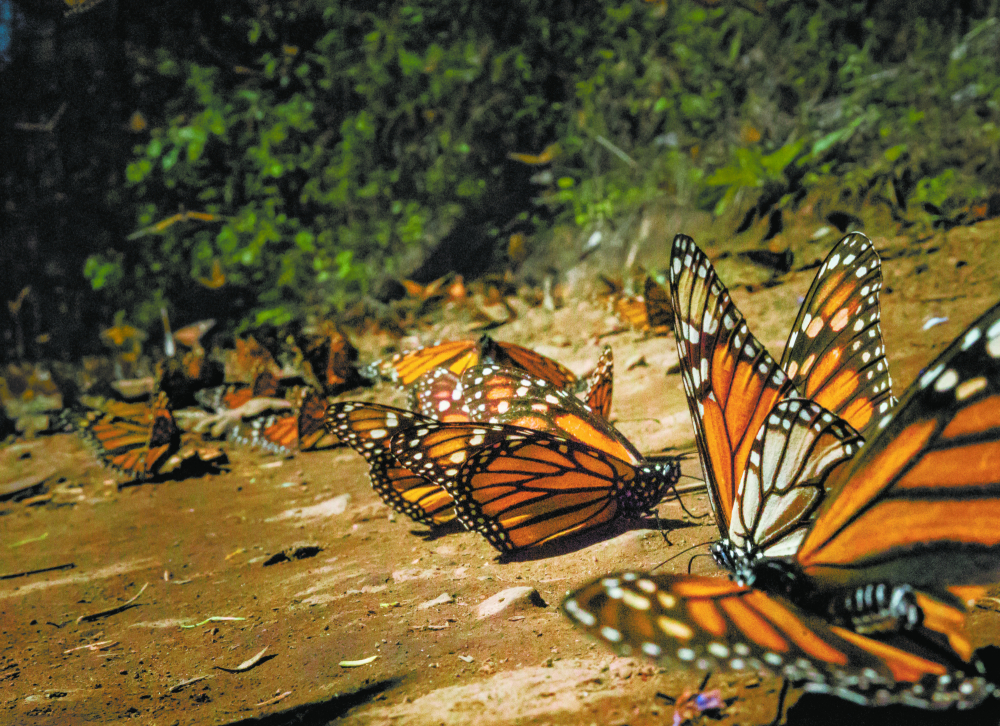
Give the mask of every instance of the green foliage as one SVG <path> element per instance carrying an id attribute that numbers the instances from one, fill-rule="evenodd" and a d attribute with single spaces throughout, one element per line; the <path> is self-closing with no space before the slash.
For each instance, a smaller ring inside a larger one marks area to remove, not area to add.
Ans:
<path id="1" fill-rule="evenodd" d="M 553 218 L 570 217 L 582 227 L 614 217 L 660 194 L 720 213 L 754 194 L 786 205 L 794 193 L 839 181 L 855 199 L 889 203 L 904 222 L 945 222 L 1000 181 L 1000 55 L 1000 24 L 995 17 L 944 14 L 928 0 L 903 5 L 769 0 L 752 10 L 723 2 L 709 10 L 689 0 L 649 3 L 632 0 L 518 0 L 508 3 L 416 0 L 370 3 L 324 0 L 258 6 L 229 0 L 220 4 L 218 41 L 230 50 L 198 55 L 160 49 L 144 66 L 144 93 L 154 88 L 168 99 L 125 171 L 138 205 L 137 228 L 149 227 L 183 209 L 205 211 L 218 221 L 187 220 L 141 238 L 130 249 L 93 256 L 84 270 L 93 287 L 148 313 L 161 299 L 173 304 L 196 288 L 208 296 L 244 297 L 253 309 L 247 323 L 280 323 L 300 314 L 301 306 L 342 307 L 385 276 L 408 273 L 415 259 L 467 219 L 487 219 L 494 235 L 513 219 L 530 217 L 529 195 Z M 521 194 L 533 169 L 507 158 L 509 153 L 536 154 L 557 147 L 544 168 L 552 180 Z M 198 288 L 218 267 L 226 283 L 217 293 Z"/>

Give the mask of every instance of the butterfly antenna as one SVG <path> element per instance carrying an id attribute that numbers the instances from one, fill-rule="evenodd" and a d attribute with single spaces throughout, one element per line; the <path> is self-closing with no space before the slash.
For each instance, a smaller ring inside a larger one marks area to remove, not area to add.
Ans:
<path id="1" fill-rule="evenodd" d="M 698 515 L 693 514 L 685 505 L 680 495 L 682 492 L 677 490 L 676 484 L 671 486 L 671 488 L 677 501 L 686 515 L 692 519 L 700 519 L 708 516 L 709 512 Z M 700 483 L 704 481 L 690 475 L 680 474 L 679 477 L 688 478 Z M 690 491 L 686 487 L 683 492 Z"/>
<path id="2" fill-rule="evenodd" d="M 677 553 L 671 557 L 651 568 L 650 572 L 654 571 L 667 564 L 673 560 L 695 549 L 711 544 L 711 542 L 705 542 L 701 543 L 695 544 Z"/>

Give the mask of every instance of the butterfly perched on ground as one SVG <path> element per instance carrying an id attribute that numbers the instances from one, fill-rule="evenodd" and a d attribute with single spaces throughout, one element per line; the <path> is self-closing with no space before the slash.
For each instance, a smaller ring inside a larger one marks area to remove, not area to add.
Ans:
<path id="1" fill-rule="evenodd" d="M 276 455 L 289 455 L 295 452 L 327 447 L 333 444 L 333 438 L 328 433 L 324 425 L 324 420 L 327 402 L 325 397 L 314 389 L 306 387 L 297 393 L 298 402 L 293 412 L 260 416 L 254 419 L 248 427 L 244 425 L 236 428 L 231 435 L 231 439 L 238 443 L 243 443 Z"/>
<path id="2" fill-rule="evenodd" d="M 313 335 L 303 336 L 298 345 L 302 355 L 302 366 L 308 379 L 329 393 L 348 386 L 356 376 L 354 362 L 357 358 L 357 351 L 348 338 L 336 325 L 329 321 L 324 321 L 317 325 Z"/>
<path id="3" fill-rule="evenodd" d="M 622 295 L 613 300 L 613 309 L 616 315 L 631 327 L 640 331 L 667 332 L 672 324 L 674 315 L 669 294 L 665 287 L 659 284 L 652 276 L 648 276 L 645 281 L 643 295 Z"/>
<path id="4" fill-rule="evenodd" d="M 546 380 L 560 388 L 576 388 L 577 376 L 561 363 L 522 346 L 493 340 L 485 334 L 478 341 L 466 340 L 445 342 L 394 355 L 390 358 L 370 364 L 365 370 L 366 377 L 380 377 L 405 387 L 414 383 L 422 376 L 434 369 L 440 368 L 460 376 L 465 370 L 482 362 L 492 362 L 521 369 Z"/>
<path id="5" fill-rule="evenodd" d="M 258 374 L 251 385 L 239 383 L 204 389 L 195 392 L 194 396 L 196 401 L 205 408 L 217 412 L 239 408 L 253 398 L 264 397 L 277 397 L 279 388 L 279 381 L 271 371 L 264 371 Z"/>
<path id="6" fill-rule="evenodd" d="M 438 485 L 454 497 L 457 515 L 467 528 L 480 532 L 498 550 L 511 551 L 537 545 L 607 523 L 619 516 L 643 516 L 652 510 L 679 476 L 677 461 L 647 462 L 629 441 L 573 394 L 517 370 L 491 364 L 468 369 L 461 379 L 467 412 L 474 421 L 469 423 L 413 422 L 391 438 L 390 448 L 399 464 Z"/>
<path id="7" fill-rule="evenodd" d="M 808 520 L 824 496 L 823 474 L 851 455 L 861 443 L 858 431 L 868 431 L 892 404 L 891 384 L 879 323 L 880 268 L 877 253 L 864 234 L 844 236 L 821 265 L 793 325 L 780 366 L 753 334 L 705 255 L 690 238 L 680 235 L 674 240 L 669 273 L 680 367 L 712 506 L 722 537 L 712 553 L 732 571 L 754 557 L 792 554 Z M 768 428 L 787 432 L 787 436 L 771 434 L 764 448 L 762 440 Z"/>
<path id="8" fill-rule="evenodd" d="M 79 418 L 76 424 L 84 438 L 92 445 L 101 461 L 107 466 L 127 475 L 132 480 L 142 481 L 155 475 L 163 464 L 180 446 L 180 434 L 171 414 L 169 400 L 165 393 L 161 392 L 149 403 L 108 402 L 104 410 Z"/>
<path id="9" fill-rule="evenodd" d="M 845 457 L 833 444 L 833 466 L 827 466 L 827 455 L 801 458 L 810 464 L 818 486 L 828 492 L 812 521 L 779 556 L 758 554 L 736 561 L 740 582 L 682 575 L 610 574 L 569 595 L 563 606 L 567 616 L 620 653 L 641 653 L 667 664 L 700 670 L 766 670 L 782 676 L 810 691 L 830 693 L 863 705 L 885 705 L 895 702 L 924 708 L 974 707 L 995 689 L 964 633 L 965 606 L 982 592 L 982 585 L 1000 580 L 1000 304 L 989 310 L 950 346 L 911 387 L 895 410 L 878 413 L 866 430 L 867 442 Z M 817 440 L 834 430 L 819 432 L 799 412 L 824 416 L 815 400 L 782 399 L 753 440 L 746 482 L 760 476 L 763 483 L 737 490 L 734 518 L 761 506 L 759 499 L 770 494 L 772 471 L 782 472 L 781 456 L 797 447 L 795 437 Z M 817 387 L 828 400 L 863 418 L 869 407 L 855 405 Z M 740 330 L 740 325 L 704 325 L 688 335 L 689 348 L 696 344 L 704 328 Z M 820 267 L 819 279 L 841 264 L 854 264 L 850 253 Z M 750 400 L 758 400 L 785 382 L 772 376 L 770 389 L 761 386 Z M 835 315 L 825 318 L 822 328 L 852 329 Z M 780 507 L 769 513 L 765 530 L 784 514 Z M 874 401 L 888 392 L 860 386 Z M 867 271 L 850 270 L 842 278 L 862 280 Z M 794 330 L 809 333 L 811 321 L 803 319 Z M 682 239 L 682 255 L 692 252 Z M 794 507 L 786 518 L 802 516 Z"/>

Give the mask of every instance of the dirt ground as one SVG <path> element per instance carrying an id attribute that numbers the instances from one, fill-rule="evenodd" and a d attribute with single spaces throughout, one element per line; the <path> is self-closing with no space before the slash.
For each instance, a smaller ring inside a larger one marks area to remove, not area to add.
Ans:
<path id="1" fill-rule="evenodd" d="M 659 506 L 659 521 L 635 521 L 505 562 L 479 535 L 455 529 L 434 533 L 391 513 L 372 492 L 361 456 L 339 448 L 281 459 L 230 447 L 231 471 L 219 475 L 122 487 L 99 465 L 75 435 L 55 435 L 3 447 L 0 479 L 43 476 L 42 500 L 0 501 L 0 575 L 61 567 L 0 582 L 0 724 L 396 724 L 672 724 L 670 698 L 698 685 L 698 676 L 665 670 L 644 661 L 617 658 L 576 631 L 557 611 L 565 592 L 602 573 L 629 567 L 684 572 L 694 552 L 683 551 L 718 537 L 710 516 L 694 520 L 673 500 Z M 924 365 L 1000 296 L 1000 223 L 993 221 L 920 238 L 872 236 L 884 260 L 883 327 L 896 391 L 901 394 Z M 562 308 L 553 313 L 535 307 L 492 334 L 499 339 L 530 345 L 584 373 L 595 362 L 604 343 L 612 344 L 616 360 L 614 417 L 622 431 L 643 451 L 692 451 L 693 439 L 672 339 L 624 331 L 603 304 L 569 288 Z M 759 283 L 771 273 L 730 255 L 718 261 L 719 271 L 756 334 L 777 357 L 815 269 L 792 272 L 771 287 Z M 789 724 L 998 723 L 998 699 L 970 714 L 929 714 L 903 709 L 861 709 L 830 697 L 804 696 L 792 688 L 787 699 Z M 725 707 L 707 723 L 756 725 L 774 720 L 780 681 L 719 674 L 707 686 L 721 688 Z M 839 236 L 835 231 L 805 242 L 824 223 L 807 219 L 771 244 L 792 247 L 796 269 L 822 258 Z M 483 619 L 476 614 L 482 601 L 516 585 L 533 587 L 541 597 Z M 1000 607 L 988 599 L 971 616 L 976 644 L 1000 644 Z M 353 398 L 403 403 L 388 386 L 356 392 Z M 456 325 L 444 324 L 421 334 L 424 342 L 459 335 Z M 704 493 L 689 493 L 683 503 L 695 515 L 709 511 Z M 646 253 L 651 266 L 665 265 L 667 242 Z M 698 557 L 694 572 L 717 572 L 710 557 Z M 257 663 L 243 671 L 237 667 L 266 648 Z M 694 236 L 718 256 L 718 242 Z M 686 463 L 686 473 L 698 477 L 697 458 Z M 80 619 L 115 607 L 115 613 Z M 281 551 L 289 559 L 268 564 Z M 946 320 L 923 330 L 934 317 Z"/>

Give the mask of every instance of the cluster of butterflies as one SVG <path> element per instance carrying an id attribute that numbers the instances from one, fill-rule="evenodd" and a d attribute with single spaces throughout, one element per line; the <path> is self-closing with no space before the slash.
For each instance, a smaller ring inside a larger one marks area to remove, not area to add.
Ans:
<path id="1" fill-rule="evenodd" d="M 345 381 L 344 337 L 328 334 L 301 349 L 301 366 L 312 385 L 303 382 L 303 375 L 286 375 L 267 348 L 252 338 L 239 339 L 225 361 L 232 374 L 250 382 L 199 388 L 188 395 L 184 384 L 197 384 L 205 379 L 208 361 L 197 340 L 203 329 L 190 334 L 187 352 L 161 364 L 156 392 L 149 402 L 131 403 L 111 400 L 87 412 L 68 411 L 68 422 L 90 443 L 101 462 L 136 482 L 170 472 L 197 456 L 195 470 L 216 468 L 226 463 L 223 453 L 197 448 L 182 450 L 180 430 L 175 419 L 174 400 L 191 398 L 204 409 L 237 421 L 246 420 L 230 427 L 230 440 L 279 455 L 325 448 L 337 442 L 323 424 L 328 401 L 324 389 L 340 387 Z M 177 342 L 185 341 L 183 330 L 173 334 Z"/>
<path id="2" fill-rule="evenodd" d="M 644 655 L 672 668 L 770 672 L 813 692 L 832 694 L 862 705 L 904 704 L 929 709 L 975 707 L 995 690 L 995 681 L 965 632 L 966 610 L 1000 574 L 1000 304 L 989 310 L 928 367 L 899 403 L 894 398 L 880 326 L 881 263 L 869 239 L 856 232 L 843 238 L 823 262 L 798 314 L 779 363 L 754 336 L 708 259 L 689 237 L 676 236 L 668 272 L 674 337 L 710 501 L 721 534 L 711 553 L 731 578 L 627 572 L 605 575 L 568 595 L 562 610 L 578 626 L 622 655 Z M 410 388 L 410 410 L 359 402 L 333 404 L 326 414 L 329 429 L 368 460 L 375 489 L 388 504 L 420 522 L 438 526 L 455 518 L 503 552 L 530 547 L 605 524 L 617 516 L 640 516 L 652 511 L 678 478 L 678 459 L 647 460 L 607 422 L 611 399 L 611 354 L 606 350 L 593 374 L 582 384 L 556 362 L 509 344 L 453 342 L 405 353 L 375 365 L 382 375 Z"/>

